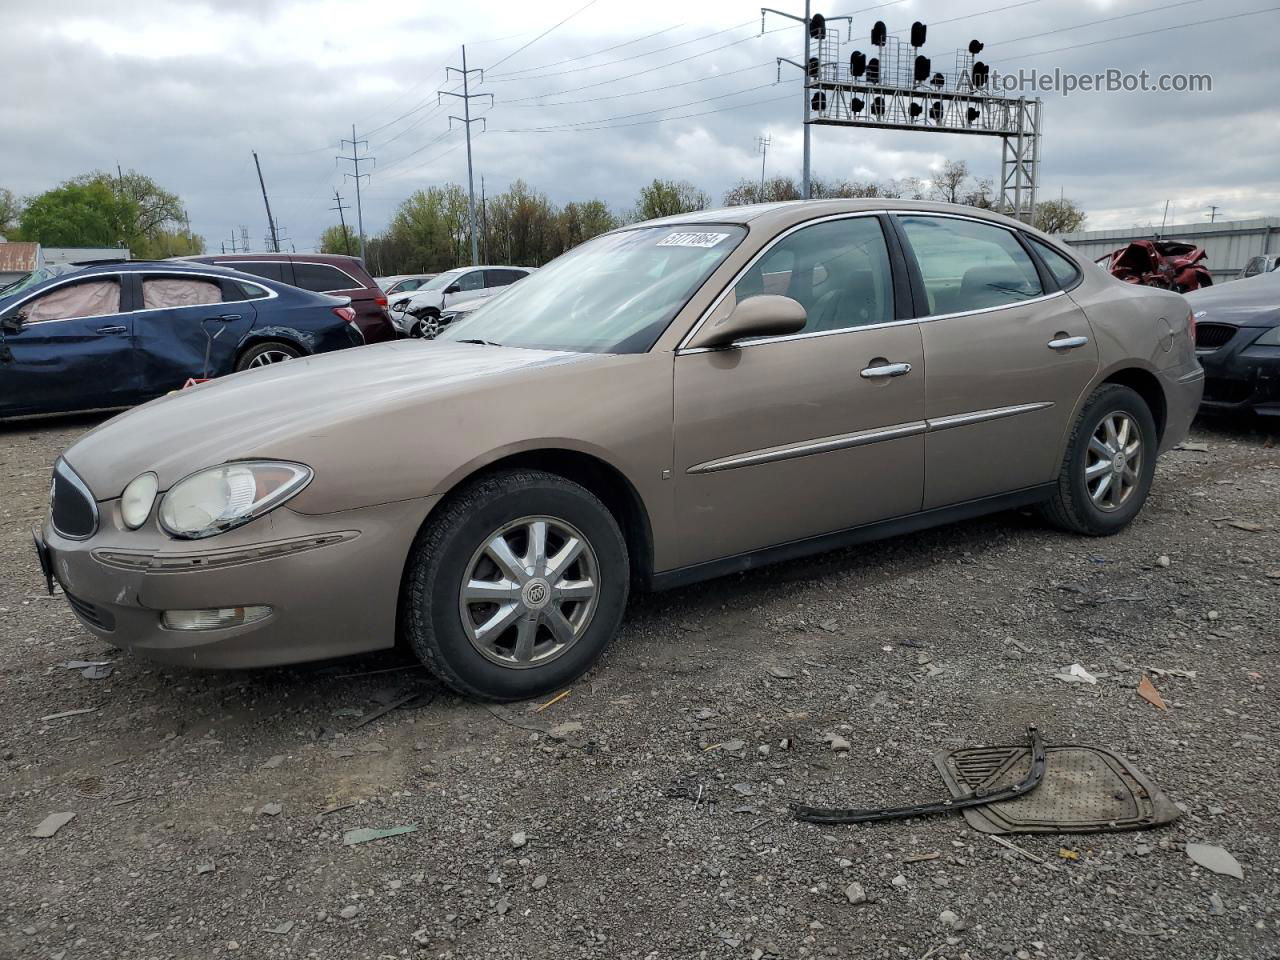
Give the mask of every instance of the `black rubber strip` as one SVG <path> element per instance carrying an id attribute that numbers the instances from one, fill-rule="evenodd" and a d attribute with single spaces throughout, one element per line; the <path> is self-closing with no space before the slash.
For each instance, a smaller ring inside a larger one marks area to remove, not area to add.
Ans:
<path id="1" fill-rule="evenodd" d="M 794 815 L 800 821 L 823 824 L 851 824 L 884 821 L 948 813 L 1016 798 L 1034 790 L 1043 780 L 1046 764 L 1044 744 L 1037 728 L 1031 724 L 1027 729 L 1030 742 L 1031 764 L 1029 774 L 1023 781 L 1000 790 L 987 793 L 978 790 L 964 797 L 910 806 L 873 809 L 849 809 L 813 807 L 795 804 L 791 808 Z"/>

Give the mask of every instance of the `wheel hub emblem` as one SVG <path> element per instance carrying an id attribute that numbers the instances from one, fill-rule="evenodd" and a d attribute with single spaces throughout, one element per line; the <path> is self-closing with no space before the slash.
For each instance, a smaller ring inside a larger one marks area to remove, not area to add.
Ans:
<path id="1" fill-rule="evenodd" d="M 1118 473 L 1123 471 L 1126 461 L 1123 453 L 1116 453 L 1113 458 L 1112 463 L 1113 470 Z"/>
<path id="2" fill-rule="evenodd" d="M 522 591 L 522 598 L 525 605 L 529 608 L 535 610 L 543 608 L 550 599 L 550 587 L 546 580 L 535 578 L 526 583 Z"/>

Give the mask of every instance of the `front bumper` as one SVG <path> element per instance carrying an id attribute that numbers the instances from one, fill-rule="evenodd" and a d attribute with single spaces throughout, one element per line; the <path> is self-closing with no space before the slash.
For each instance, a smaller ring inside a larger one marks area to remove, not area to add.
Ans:
<path id="1" fill-rule="evenodd" d="M 1253 413 L 1280 417 L 1280 346 L 1258 345 L 1254 342 L 1263 330 L 1243 326 L 1229 342 L 1216 350 L 1202 352 L 1199 357 L 1207 375 L 1202 409 L 1207 412 L 1224 413 Z"/>
<path id="2" fill-rule="evenodd" d="M 322 515 L 304 515 L 282 507 L 246 526 L 203 541 L 174 541 L 154 528 L 154 519 L 139 531 L 129 531 L 120 523 L 118 501 L 100 503 L 102 529 L 87 541 L 70 540 L 56 533 L 48 518 L 35 534 L 37 547 L 84 627 L 103 640 L 153 660 L 192 667 L 247 668 L 310 661 L 388 648 L 395 644 L 398 595 L 405 562 L 416 531 L 438 498 L 424 498 Z M 161 622 L 162 611 L 220 608 L 268 604 L 273 610 L 265 619 L 235 627 L 191 631 L 166 629 Z"/>

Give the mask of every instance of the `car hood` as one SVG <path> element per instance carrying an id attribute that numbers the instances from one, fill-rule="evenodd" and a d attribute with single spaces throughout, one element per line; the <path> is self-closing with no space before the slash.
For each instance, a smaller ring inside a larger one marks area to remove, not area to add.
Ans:
<path id="1" fill-rule="evenodd" d="M 1191 305 L 1197 321 L 1229 324 L 1239 326 L 1273 326 L 1280 322 L 1280 274 L 1270 273 L 1200 289 L 1186 294 L 1186 298 Z"/>
<path id="2" fill-rule="evenodd" d="M 476 403 L 486 389 L 546 368 L 604 359 L 598 355 L 556 352 L 444 342 L 406 340 L 298 359 L 230 376 L 146 403 L 99 426 L 67 450 L 64 457 L 100 500 L 116 498 L 130 481 L 147 470 L 156 472 L 162 490 L 195 471 L 231 460 L 264 457 L 300 460 L 320 469 L 315 458 L 340 458 L 344 436 L 407 408 L 439 403 L 444 413 L 452 400 Z"/>

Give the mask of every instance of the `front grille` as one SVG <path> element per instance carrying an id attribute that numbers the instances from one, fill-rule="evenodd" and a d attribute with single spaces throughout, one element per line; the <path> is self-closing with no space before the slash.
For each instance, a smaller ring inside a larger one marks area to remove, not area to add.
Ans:
<path id="1" fill-rule="evenodd" d="M 1196 348 L 1202 350 L 1215 350 L 1225 345 L 1234 337 L 1238 328 L 1229 324 L 1207 323 L 1199 323 L 1196 327 Z"/>
<path id="2" fill-rule="evenodd" d="M 96 504 L 87 486 L 61 458 L 55 466 L 51 495 L 50 509 L 53 527 L 61 535 L 70 539 L 82 540 L 91 537 L 96 531 L 98 523 L 98 513 Z"/>
<path id="3" fill-rule="evenodd" d="M 115 618 L 110 612 L 72 595 L 67 592 L 66 597 L 72 609 L 82 621 L 105 632 L 112 632 L 115 627 Z"/>

